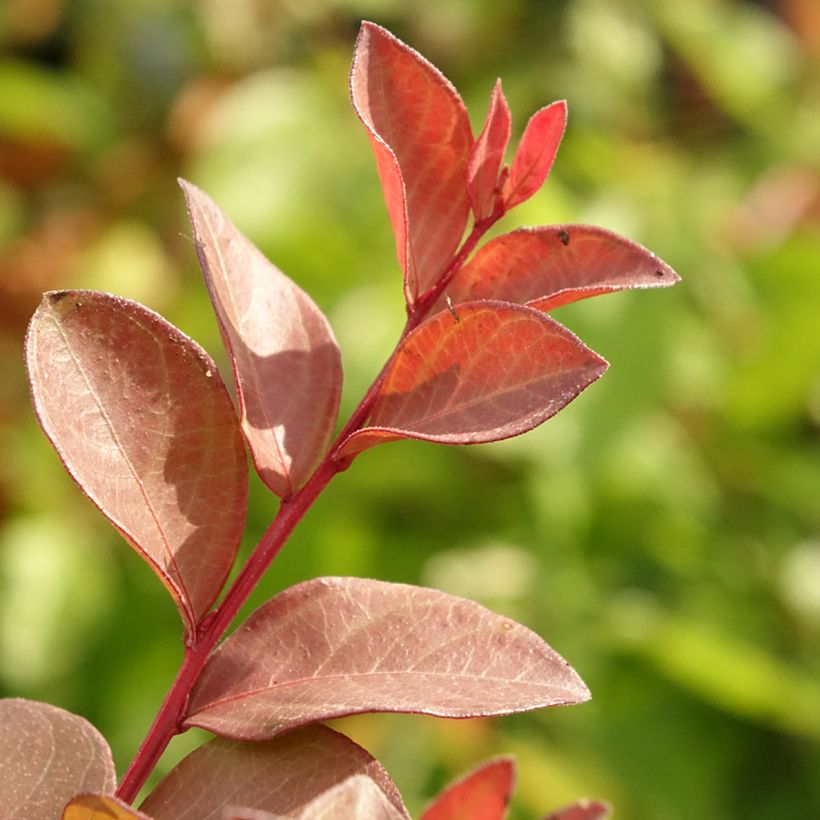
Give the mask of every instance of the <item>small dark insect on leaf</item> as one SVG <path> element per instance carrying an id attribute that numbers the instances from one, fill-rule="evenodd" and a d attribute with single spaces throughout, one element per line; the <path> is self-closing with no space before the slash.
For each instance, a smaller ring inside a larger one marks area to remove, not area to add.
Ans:
<path id="1" fill-rule="evenodd" d="M 664 273 L 661 269 L 657 269 L 654 271 L 654 275 L 659 279 L 663 279 L 665 275 Z"/>
<path id="2" fill-rule="evenodd" d="M 566 246 L 570 243 L 570 237 L 569 233 L 565 230 L 559 230 L 557 235 L 562 244 Z"/>
<path id="3" fill-rule="evenodd" d="M 445 298 L 447 306 L 456 323 L 460 323 L 460 319 L 457 313 L 450 297 L 445 294 Z"/>

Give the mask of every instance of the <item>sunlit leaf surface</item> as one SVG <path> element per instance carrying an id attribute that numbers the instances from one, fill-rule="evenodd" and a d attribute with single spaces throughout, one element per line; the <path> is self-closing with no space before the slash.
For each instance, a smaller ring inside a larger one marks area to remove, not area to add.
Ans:
<path id="1" fill-rule="evenodd" d="M 466 181 L 468 154 L 473 141 L 468 115 L 461 98 L 446 78 L 428 61 L 384 29 L 371 23 L 363 23 L 356 45 L 350 80 L 352 103 L 367 130 L 375 155 L 385 199 L 395 235 L 398 257 L 405 275 L 405 292 L 410 302 L 436 281 L 450 260 L 462 237 L 469 209 Z"/>
<path id="2" fill-rule="evenodd" d="M 546 706 L 584 702 L 590 695 L 575 671 L 535 633 L 475 603 L 436 590 L 355 578 L 320 578 L 287 589 L 255 612 L 210 658 L 192 695 L 186 724 L 199 726 L 224 736 L 246 740 L 266 739 L 288 728 L 333 717 L 368 711 L 416 712 L 449 717 L 468 717 L 512 713 Z"/>
<path id="3" fill-rule="evenodd" d="M 472 820 L 502 820 L 506 815 L 514 784 L 515 774 L 515 764 L 511 758 L 502 758 L 485 763 L 465 777 L 445 789 L 422 814 L 420 820 L 461 820 L 466 817 Z"/>
<path id="4" fill-rule="evenodd" d="M 80 792 L 95 791 L 113 791 L 116 777 L 114 763 L 107 742 L 88 721 L 54 706 L 22 699 L 2 699 L 0 703 L 0 816 L 9 820 L 34 820 L 38 818 L 58 818 L 69 800 Z"/>
<path id="5" fill-rule="evenodd" d="M 241 807 L 289 817 L 299 817 L 306 806 L 356 775 L 366 777 L 376 785 L 402 818 L 407 817 L 402 801 L 395 786 L 381 765 L 363 749 L 344 736 L 324 726 L 316 725 L 293 731 L 269 741 L 251 744 L 235 742 L 219 738 L 205 744 L 186 757 L 157 787 L 140 807 L 157 820 L 223 820 L 223 809 Z"/>
<path id="6" fill-rule="evenodd" d="M 336 421 L 342 385 L 341 356 L 327 320 L 308 295 L 266 259 L 233 225 L 221 209 L 204 193 L 191 184 L 181 180 L 192 222 L 200 262 L 232 363 L 242 410 L 242 424 L 259 474 L 273 492 L 286 498 L 301 487 L 325 450 Z"/>
<path id="7" fill-rule="evenodd" d="M 440 312 L 409 334 L 396 354 L 379 393 L 367 427 L 349 437 L 343 452 L 350 454 L 396 438 L 414 438 L 451 444 L 470 444 L 507 438 L 532 429 L 559 411 L 605 371 L 607 363 L 562 326 L 532 309 L 503 302 L 473 302 Z"/>
<path id="8" fill-rule="evenodd" d="M 664 262 L 645 248 L 609 230 L 587 225 L 553 225 L 517 230 L 489 241 L 455 277 L 446 291 L 453 303 L 482 299 L 497 299 L 526 304 L 545 312 L 570 302 L 605 293 L 635 288 L 667 287 L 679 281 L 678 275 Z"/>
<path id="9" fill-rule="evenodd" d="M 67 291 L 46 293 L 31 322 L 26 344 L 26 358 L 36 415 L 69 472 L 88 496 L 153 568 L 174 597 L 188 631 L 192 631 L 221 589 L 234 558 L 244 524 L 247 493 L 246 457 L 234 407 L 212 359 L 194 342 L 153 312 L 134 302 L 94 291 Z"/>
<path id="10" fill-rule="evenodd" d="M 132 807 L 115 797 L 95 794 L 82 794 L 72 799 L 63 812 L 61 820 L 153 820 L 149 816 L 132 808 Z"/>

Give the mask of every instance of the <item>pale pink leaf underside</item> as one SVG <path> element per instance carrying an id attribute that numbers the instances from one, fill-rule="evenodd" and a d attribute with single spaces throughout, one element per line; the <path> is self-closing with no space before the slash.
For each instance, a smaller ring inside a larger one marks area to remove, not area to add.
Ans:
<path id="1" fill-rule="evenodd" d="M 71 800 L 64 810 L 60 820 L 153 820 L 149 816 L 134 809 L 128 804 L 116 797 L 93 794 L 81 794 Z"/>
<path id="2" fill-rule="evenodd" d="M 513 713 L 546 706 L 583 702 L 589 697 L 586 687 L 571 667 L 532 631 L 475 603 L 432 589 L 353 578 L 319 578 L 288 588 L 259 609 L 210 657 L 193 692 L 185 722 L 234 739 L 257 740 L 271 737 L 293 726 L 361 712 L 415 712 L 447 717 L 470 717 Z"/>
<path id="3" fill-rule="evenodd" d="M 253 744 L 239 743 L 219 738 L 206 743 L 185 758 L 160 783 L 139 808 L 157 820 L 223 820 L 225 810 L 237 807 L 298 818 L 306 805 L 330 790 L 358 775 L 365 776 L 375 783 L 402 818 L 407 818 L 406 810 L 394 783 L 381 765 L 363 749 L 346 737 L 322 725 L 314 725 L 293 731 L 268 741 Z"/>
<path id="4" fill-rule="evenodd" d="M 272 491 L 285 499 L 301 487 L 325 451 L 336 422 L 342 384 L 341 355 L 326 318 L 307 294 L 272 264 L 237 229 L 214 201 L 192 184 L 181 180 L 194 232 L 199 259 L 233 367 L 241 407 L 242 425 L 259 475 Z"/>
<path id="5" fill-rule="evenodd" d="M 466 818 L 473 820 L 502 820 L 506 816 L 513 789 L 515 777 L 515 764 L 511 758 L 500 758 L 483 764 L 466 776 L 448 787 L 431 803 L 421 816 L 420 820 L 462 820 Z"/>
<path id="6" fill-rule="evenodd" d="M 66 467 L 81 488 L 153 568 L 174 597 L 189 634 L 220 592 L 234 558 L 244 526 L 247 492 L 247 461 L 233 404 L 213 361 L 198 345 L 152 311 L 136 303 L 106 294 L 89 291 L 47 292 L 32 319 L 26 341 L 26 358 L 36 415 Z"/>
<path id="7" fill-rule="evenodd" d="M 365 126 L 374 151 L 390 218 L 393 226 L 399 260 L 404 273 L 406 296 L 410 302 L 435 282 L 449 262 L 462 237 L 469 210 L 466 180 L 468 154 L 473 141 L 468 115 L 460 96 L 446 78 L 422 56 L 381 27 L 366 21 L 362 26 L 356 44 L 350 79 L 351 99 L 356 112 Z"/>
<path id="8" fill-rule="evenodd" d="M 608 804 L 599 801 L 581 800 L 556 811 L 548 815 L 544 820 L 604 820 L 609 817 L 611 809 Z"/>
<path id="9" fill-rule="evenodd" d="M 349 437 L 341 452 L 350 455 L 380 443 L 401 438 L 413 438 L 452 444 L 470 444 L 507 438 L 530 430 L 560 410 L 605 371 L 608 364 L 561 325 L 529 307 L 500 302 L 484 301 L 458 305 L 454 315 L 448 309 L 433 316 L 406 337 L 393 359 L 379 393 L 367 427 Z"/>
<path id="10" fill-rule="evenodd" d="M 638 288 L 666 287 L 678 282 L 679 278 L 672 268 L 644 247 L 604 228 L 576 224 L 521 229 L 495 238 L 482 247 L 470 262 L 456 276 L 447 290 L 452 303 L 484 299 L 496 299 L 525 304 L 546 312 L 567 303 L 609 292 Z"/>
<path id="11" fill-rule="evenodd" d="M 340 820 L 345 817 L 354 820 L 407 820 L 407 814 L 392 804 L 381 788 L 370 778 L 364 775 L 355 775 L 329 789 L 306 805 L 296 814 L 283 815 L 248 809 L 230 809 L 225 814 L 225 820 Z"/>
<path id="12" fill-rule="evenodd" d="M 540 189 L 547 177 L 553 163 L 566 127 L 567 109 L 566 102 L 562 100 L 551 104 L 537 111 L 530 119 L 523 133 L 511 165 L 509 176 L 504 187 L 505 208 L 510 209 L 529 198 Z"/>
<path id="13" fill-rule="evenodd" d="M 85 719 L 48 704 L 20 699 L 1 699 L 0 704 L 0 815 L 6 820 L 32 820 L 36 818 L 59 818 L 64 807 L 77 793 L 89 791 L 114 791 L 116 774 L 110 750 L 103 736 Z"/>
<path id="14" fill-rule="evenodd" d="M 471 149 L 468 165 L 468 191 L 475 219 L 480 220 L 492 215 L 495 205 L 499 177 L 511 131 L 511 113 L 498 80 L 493 90 L 486 120 L 482 131 Z"/>

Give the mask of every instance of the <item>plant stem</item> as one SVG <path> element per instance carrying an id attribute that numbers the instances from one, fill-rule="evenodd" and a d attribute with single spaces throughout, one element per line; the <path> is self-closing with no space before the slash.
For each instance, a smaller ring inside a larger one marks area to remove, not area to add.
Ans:
<path id="1" fill-rule="evenodd" d="M 501 214 L 494 215 L 476 224 L 437 282 L 408 307 L 408 318 L 395 349 L 357 407 L 320 464 L 303 487 L 288 499 L 283 500 L 275 517 L 220 603 L 202 622 L 196 634 L 186 646 L 182 664 L 145 738 L 118 787 L 117 797 L 129 803 L 133 801 L 173 737 L 187 729 L 183 725 L 189 696 L 210 654 L 295 528 L 333 477 L 347 466 L 349 461 L 338 458 L 338 453 L 348 436 L 365 425 L 390 365 L 403 340 L 425 317 L 483 235 Z"/>

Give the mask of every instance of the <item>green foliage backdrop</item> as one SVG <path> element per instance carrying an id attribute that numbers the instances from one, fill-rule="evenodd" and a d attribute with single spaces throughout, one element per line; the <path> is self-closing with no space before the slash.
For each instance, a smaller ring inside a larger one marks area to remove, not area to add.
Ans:
<path id="1" fill-rule="evenodd" d="M 366 716 L 339 723 L 387 764 L 414 811 L 448 779 L 494 753 L 514 753 L 521 767 L 513 817 L 526 818 L 585 794 L 614 801 L 618 817 L 636 820 L 810 820 L 820 815 L 820 72 L 820 6 L 813 0 L 770 1 L 530 0 L 200 0 L 4 0 L 0 13 L 0 693 L 46 700 L 86 716 L 110 739 L 121 771 L 134 752 L 178 664 L 179 624 L 165 591 L 69 481 L 32 419 L 20 355 L 25 324 L 44 289 L 91 286 L 136 298 L 163 313 L 225 362 L 198 272 L 175 176 L 184 175 L 209 191 L 270 257 L 311 294 L 330 317 L 345 355 L 347 410 L 374 376 L 401 325 L 400 277 L 369 146 L 348 104 L 346 77 L 359 19 L 382 23 L 434 61 L 460 88 L 479 128 L 495 77 L 502 76 L 519 133 L 531 111 L 557 98 L 569 99 L 570 126 L 548 186 L 506 224 L 587 221 L 618 230 L 654 249 L 685 277 L 673 291 L 621 294 L 566 307 L 557 316 L 612 362 L 611 372 L 562 414 L 529 435 L 497 445 L 455 449 L 415 443 L 392 444 L 366 454 L 319 501 L 255 596 L 254 605 L 295 581 L 319 574 L 348 574 L 428 584 L 479 600 L 530 625 L 572 662 L 593 690 L 592 704 L 499 720 L 451 722 L 408 716 Z M 253 544 L 273 514 L 275 501 L 255 484 L 245 550 Z M 186 735 L 165 756 L 166 769 L 200 738 Z"/>

